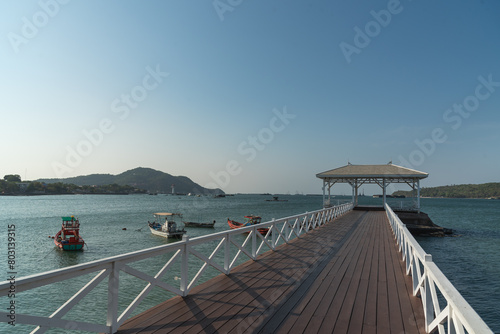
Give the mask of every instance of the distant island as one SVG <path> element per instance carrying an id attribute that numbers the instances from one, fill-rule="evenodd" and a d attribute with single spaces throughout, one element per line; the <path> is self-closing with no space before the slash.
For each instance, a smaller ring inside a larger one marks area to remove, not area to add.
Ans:
<path id="1" fill-rule="evenodd" d="M 453 185 L 423 188 L 422 188 L 420 193 L 421 197 L 444 198 L 465 198 L 488 199 L 500 199 L 500 183 L 473 184 Z M 394 196 L 403 196 L 410 197 L 414 196 L 412 191 L 397 191 L 392 194 Z"/>
<path id="2" fill-rule="evenodd" d="M 147 191 L 143 189 L 139 189 L 131 186 L 114 184 L 102 185 L 84 185 L 80 186 L 73 184 L 60 182 L 50 183 L 35 181 L 22 181 L 19 175 L 5 175 L 4 179 L 0 180 L 0 195 L 6 196 L 35 195 L 50 195 L 73 194 L 121 194 L 146 193 Z"/>
<path id="3" fill-rule="evenodd" d="M 95 174 L 62 179 L 40 179 L 33 181 L 21 181 L 20 175 L 5 175 L 0 182 L 0 195 L 33 195 L 56 194 L 106 194 L 161 193 L 170 194 L 173 192 L 176 194 L 204 194 L 208 195 L 225 194 L 221 189 L 208 189 L 201 186 L 194 182 L 186 176 L 173 176 L 169 174 L 149 168 L 145 168 L 139 167 L 117 175 L 105 174 Z"/>

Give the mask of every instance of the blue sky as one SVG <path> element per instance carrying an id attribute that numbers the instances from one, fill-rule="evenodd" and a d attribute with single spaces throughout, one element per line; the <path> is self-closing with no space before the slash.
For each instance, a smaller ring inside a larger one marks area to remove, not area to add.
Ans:
<path id="1" fill-rule="evenodd" d="M 314 174 L 348 164 L 382 164 L 390 162 L 430 173 L 423 186 L 470 183 L 497 182 L 500 163 L 500 2 L 491 0 L 460 1 L 311 1 L 77 1 L 47 0 L 18 2 L 13 0 L 0 2 L 0 46 L 2 129 L 0 133 L 0 175 L 18 174 L 27 179 L 66 177 L 96 173 L 116 174 L 139 166 L 157 169 L 175 175 L 184 175 L 204 186 L 216 185 L 228 192 L 321 193 L 321 182 Z M 333 187 L 335 193 L 350 193 L 348 187 Z M 375 187 L 366 193 L 379 192 Z"/>

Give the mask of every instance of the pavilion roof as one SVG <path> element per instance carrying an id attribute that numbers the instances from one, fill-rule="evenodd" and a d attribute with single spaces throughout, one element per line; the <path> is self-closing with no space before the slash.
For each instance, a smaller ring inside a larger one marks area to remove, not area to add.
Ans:
<path id="1" fill-rule="evenodd" d="M 356 165 L 348 163 L 348 165 L 316 174 L 317 177 L 323 179 L 337 179 L 341 180 L 361 178 L 392 179 L 422 179 L 427 177 L 428 173 L 423 172 L 408 168 L 392 164 L 392 163 L 381 165 Z"/>

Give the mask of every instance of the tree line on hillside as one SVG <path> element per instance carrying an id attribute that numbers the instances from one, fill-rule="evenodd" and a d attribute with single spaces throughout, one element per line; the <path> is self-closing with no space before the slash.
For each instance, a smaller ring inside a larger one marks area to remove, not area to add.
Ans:
<path id="1" fill-rule="evenodd" d="M 99 186 L 107 184 L 130 185 L 142 189 L 146 189 L 149 193 L 182 194 L 190 193 L 207 195 L 224 194 L 221 189 L 207 188 L 196 183 L 186 176 L 174 176 L 170 174 L 150 168 L 139 167 L 124 172 L 117 175 L 105 174 L 93 174 L 67 178 L 63 179 L 40 179 L 36 181 L 48 183 L 49 184 L 60 182 L 69 183 L 79 185 L 86 185 L 90 184 Z M 212 181 L 214 188 L 219 183 L 228 182 L 224 179 L 220 180 L 216 178 Z"/>
<path id="2" fill-rule="evenodd" d="M 0 180 L 0 195 L 44 195 L 67 194 L 120 194 L 145 193 L 145 190 L 136 188 L 128 185 L 123 185 L 113 184 L 94 186 L 96 185 L 81 185 L 83 186 L 61 182 L 49 183 L 34 181 L 22 181 L 20 176 L 16 174 L 9 175 L 5 175 L 4 178 Z"/>
<path id="3" fill-rule="evenodd" d="M 453 185 L 423 188 L 422 188 L 420 193 L 421 197 L 431 197 L 454 198 L 495 198 L 500 199 L 500 183 L 487 183 L 483 184 L 473 184 Z M 404 195 L 408 197 L 414 196 L 412 191 L 398 191 L 393 193 L 393 195 Z"/>

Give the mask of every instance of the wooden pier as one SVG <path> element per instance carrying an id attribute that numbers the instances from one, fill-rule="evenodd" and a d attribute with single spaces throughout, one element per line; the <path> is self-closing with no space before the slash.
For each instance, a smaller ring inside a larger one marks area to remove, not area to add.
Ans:
<path id="1" fill-rule="evenodd" d="M 187 297 L 175 297 L 153 308 L 126 321 L 116 333 L 259 333 L 424 333 L 424 312 L 420 298 L 412 296 L 412 279 L 405 274 L 405 266 L 398 251 L 385 211 L 355 211 L 350 212 L 310 233 L 259 256 L 257 261 L 249 261 L 236 268 L 228 275 L 220 275 L 194 288 Z"/>

